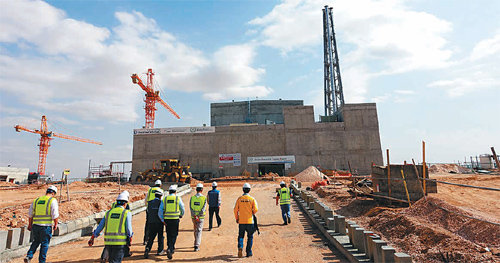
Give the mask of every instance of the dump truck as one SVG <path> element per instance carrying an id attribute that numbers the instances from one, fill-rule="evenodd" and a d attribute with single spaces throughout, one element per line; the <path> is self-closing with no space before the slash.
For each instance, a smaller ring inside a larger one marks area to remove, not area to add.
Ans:
<path id="1" fill-rule="evenodd" d="M 136 178 L 136 182 L 149 182 L 159 180 L 163 182 L 175 182 L 190 183 L 193 174 L 189 171 L 190 167 L 189 165 L 182 165 L 178 159 L 164 159 L 160 161 L 160 167 L 155 169 L 155 164 L 153 161 L 153 168 L 139 174 Z"/>

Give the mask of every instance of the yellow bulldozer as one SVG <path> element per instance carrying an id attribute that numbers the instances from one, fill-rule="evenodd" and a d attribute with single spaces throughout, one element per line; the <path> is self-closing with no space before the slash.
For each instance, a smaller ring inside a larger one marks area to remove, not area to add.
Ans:
<path id="1" fill-rule="evenodd" d="M 153 161 L 153 168 L 139 174 L 136 178 L 136 182 L 149 182 L 159 180 L 163 182 L 179 182 L 189 184 L 193 174 L 189 171 L 190 167 L 189 165 L 181 165 L 179 159 L 164 159 L 160 161 L 160 168 L 155 168 L 155 164 Z"/>

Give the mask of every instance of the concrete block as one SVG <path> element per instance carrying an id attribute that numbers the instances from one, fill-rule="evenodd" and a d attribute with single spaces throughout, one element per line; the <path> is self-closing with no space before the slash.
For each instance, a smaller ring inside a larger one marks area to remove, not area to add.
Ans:
<path id="1" fill-rule="evenodd" d="M 333 218 L 333 211 L 328 207 L 329 208 L 325 209 L 324 215 L 326 220 L 327 217 L 328 218 Z"/>
<path id="2" fill-rule="evenodd" d="M 302 183 L 300 182 L 297 183 L 298 188 L 302 188 Z"/>
<path id="3" fill-rule="evenodd" d="M 76 221 L 73 220 L 71 221 L 66 222 L 67 226 L 67 233 L 70 233 L 76 230 L 77 229 L 76 226 Z"/>
<path id="4" fill-rule="evenodd" d="M 388 246 L 383 246 L 381 247 L 382 251 L 382 262 L 394 262 L 395 260 L 394 261 L 395 248 Z"/>
<path id="5" fill-rule="evenodd" d="M 32 232 L 27 229 L 27 226 L 21 228 L 21 237 L 19 242 L 19 246 L 26 246 L 30 244 L 31 233 Z"/>
<path id="6" fill-rule="evenodd" d="M 313 210 L 314 210 L 314 204 L 316 203 L 312 202 L 309 202 L 308 205 L 308 209 Z"/>
<path id="7" fill-rule="evenodd" d="M 94 215 L 88 216 L 89 226 L 93 226 L 92 227 L 96 224 L 95 215 L 96 214 L 92 214 Z"/>
<path id="8" fill-rule="evenodd" d="M 14 249 L 19 247 L 19 243 L 21 235 L 21 228 L 16 228 L 12 229 L 9 229 L 8 231 L 7 242 L 7 246 L 6 244 L 7 249 Z"/>
<path id="9" fill-rule="evenodd" d="M 354 230 L 352 234 L 353 238 L 353 242 L 354 247 L 358 249 L 361 253 L 365 253 L 364 246 L 364 233 L 363 235 L 364 228 L 358 228 L 360 227 L 352 229 Z"/>
<path id="10" fill-rule="evenodd" d="M 382 248 L 383 246 L 387 246 L 387 242 L 383 240 L 373 240 L 373 259 L 374 263 L 383 263 L 382 258 Z"/>
<path id="11" fill-rule="evenodd" d="M 330 230 L 335 231 L 335 225 L 334 221 L 335 222 L 333 217 L 328 218 L 326 219 L 327 227 Z"/>
<path id="12" fill-rule="evenodd" d="M 353 235 L 355 227 L 356 228 L 357 228 L 361 227 L 354 222 L 350 221 L 347 226 L 347 230 L 348 230 L 347 234 L 349 238 L 349 242 L 354 245 L 354 235 Z"/>
<path id="13" fill-rule="evenodd" d="M 82 228 L 84 228 L 88 226 L 89 226 L 89 219 L 88 217 L 84 217 L 79 219 L 83 220 L 82 221 Z"/>
<path id="14" fill-rule="evenodd" d="M 59 227 L 55 230 L 53 235 L 56 236 L 60 236 L 64 235 L 68 233 L 68 224 L 64 223 L 59 223 L 58 226 Z"/>
<path id="15" fill-rule="evenodd" d="M 338 233 L 345 235 L 346 233 L 346 226 L 345 217 L 343 216 L 337 216 L 335 219 L 335 231 Z"/>
<path id="16" fill-rule="evenodd" d="M 364 238 L 363 239 L 364 244 L 363 247 L 363 253 L 365 253 L 369 258 L 368 243 L 368 236 L 372 236 L 375 235 L 374 232 L 370 231 L 365 231 L 367 230 L 363 231 Z"/>
<path id="17" fill-rule="evenodd" d="M 377 235 L 368 235 L 367 238 L 367 251 L 368 251 L 367 255 L 369 259 L 373 261 L 374 257 L 374 240 L 380 240 L 380 237 Z"/>
<path id="18" fill-rule="evenodd" d="M 75 220 L 76 226 L 77 231 L 78 229 L 82 229 L 83 227 L 83 220 L 81 219 L 77 219 Z"/>
<path id="19" fill-rule="evenodd" d="M 6 249 L 7 243 L 8 231 L 0 231 L 0 253 L 4 251 Z"/>
<path id="20" fill-rule="evenodd" d="M 411 263 L 412 261 L 410 256 L 404 253 L 394 253 L 394 262 L 397 263 Z"/>

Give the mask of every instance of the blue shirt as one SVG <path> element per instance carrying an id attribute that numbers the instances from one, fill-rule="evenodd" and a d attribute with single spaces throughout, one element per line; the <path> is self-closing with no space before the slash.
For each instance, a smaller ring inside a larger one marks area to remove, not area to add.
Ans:
<path id="1" fill-rule="evenodd" d="M 133 236 L 132 225 L 132 215 L 130 211 L 127 215 L 125 223 L 126 236 L 131 237 Z M 94 230 L 93 235 L 96 237 L 98 237 L 103 229 L 104 229 L 106 218 L 106 217 L 107 212 L 104 217 L 100 222 L 97 228 Z"/>
<path id="2" fill-rule="evenodd" d="M 216 189 L 212 189 L 214 190 L 210 190 L 207 195 L 208 199 L 209 208 L 210 207 L 219 207 L 221 204 L 221 198 L 220 191 Z"/>
<path id="3" fill-rule="evenodd" d="M 163 201 L 162 201 L 159 208 L 158 213 L 158 217 L 160 218 L 161 222 L 164 222 L 163 213 L 164 215 L 164 208 Z M 179 197 L 179 204 L 180 216 L 181 218 L 184 214 L 185 210 L 183 202 L 181 197 Z M 168 195 L 170 196 L 175 196 L 175 193 L 171 194 Z"/>

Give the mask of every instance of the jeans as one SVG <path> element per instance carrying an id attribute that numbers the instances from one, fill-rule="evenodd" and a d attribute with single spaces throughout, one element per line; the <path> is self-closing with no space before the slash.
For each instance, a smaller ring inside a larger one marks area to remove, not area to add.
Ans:
<path id="1" fill-rule="evenodd" d="M 105 247 L 109 253 L 109 263 L 121 263 L 123 259 L 124 255 L 124 250 L 125 246 L 123 245 L 106 245 Z"/>
<path id="2" fill-rule="evenodd" d="M 247 256 L 252 256 L 253 235 L 255 231 L 254 224 L 239 224 L 238 244 L 238 248 L 243 248 L 243 246 L 245 231 L 247 234 L 248 239 L 247 241 L 246 250 Z"/>
<path id="3" fill-rule="evenodd" d="M 179 219 L 165 219 L 166 228 L 167 236 L 167 250 L 169 250 L 173 253 L 175 249 L 176 238 L 177 238 L 179 227 Z"/>
<path id="4" fill-rule="evenodd" d="M 291 218 L 290 211 L 290 204 L 282 204 L 284 205 L 280 205 L 281 209 L 281 212 L 284 223 L 287 223 L 287 219 L 290 218 Z"/>
<path id="5" fill-rule="evenodd" d="M 163 251 L 164 245 L 164 238 L 163 231 L 164 227 L 163 223 L 159 222 L 161 223 L 150 223 L 146 226 L 149 232 L 149 240 L 147 241 L 146 250 L 151 251 L 152 246 L 154 242 L 155 237 L 158 236 L 158 248 L 157 252 L 159 253 Z"/>
<path id="6" fill-rule="evenodd" d="M 221 217 L 219 215 L 220 207 L 209 207 L 209 229 L 212 229 L 212 223 L 214 212 L 216 217 L 217 223 L 217 225 L 220 226 L 221 224 Z"/>
<path id="7" fill-rule="evenodd" d="M 28 249 L 27 258 L 32 259 L 34 254 L 39 246 L 40 246 L 39 260 L 40 263 L 45 263 L 46 261 L 46 255 L 49 247 L 51 236 L 52 238 L 52 226 L 45 226 L 33 225 L 32 228 L 32 234 L 34 238 L 34 240 L 31 245 L 29 251 Z"/>

